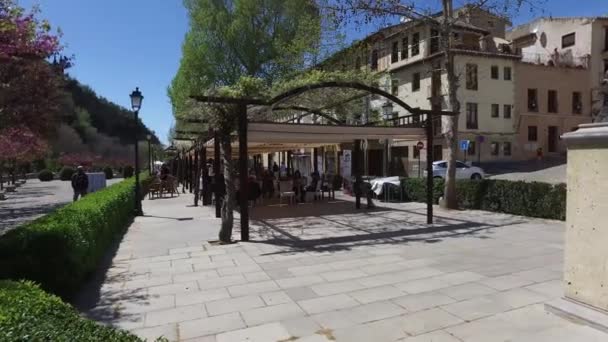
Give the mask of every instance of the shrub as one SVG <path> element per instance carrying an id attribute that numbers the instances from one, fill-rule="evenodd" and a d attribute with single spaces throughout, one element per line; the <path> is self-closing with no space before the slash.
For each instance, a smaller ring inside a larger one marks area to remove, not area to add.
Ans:
<path id="1" fill-rule="evenodd" d="M 461 209 L 477 209 L 533 217 L 552 219 L 565 220 L 566 206 L 566 184 L 555 185 L 544 183 L 485 179 L 483 180 L 460 180 L 456 181 L 458 204 Z M 418 202 L 426 202 L 426 180 L 409 178 L 402 181 L 408 200 Z M 438 199 L 443 193 L 444 181 L 436 178 L 434 189 L 434 203 L 438 203 Z"/>
<path id="2" fill-rule="evenodd" d="M 126 180 L 91 194 L 76 202 L 67 205 L 49 214 L 17 228 L 0 237 L 0 279 L 29 279 L 41 284 L 42 288 L 66 298 L 73 294 L 95 269 L 114 238 L 122 234 L 130 222 L 134 211 L 134 180 Z M 142 178 L 143 182 L 147 181 L 145 174 Z"/>
<path id="3" fill-rule="evenodd" d="M 126 342 L 142 340 L 129 333 L 98 324 L 81 316 L 74 308 L 63 302 L 58 297 L 46 293 L 37 286 L 30 282 L 0 281 L 0 340 L 5 341 L 117 341 Z"/>
<path id="4" fill-rule="evenodd" d="M 134 170 L 132 166 L 125 166 L 123 170 L 123 177 L 125 178 L 129 178 L 133 176 L 134 174 Z"/>
<path id="5" fill-rule="evenodd" d="M 114 170 L 110 167 L 105 167 L 103 170 L 103 171 L 105 174 L 106 179 L 112 179 L 114 174 L 113 171 Z"/>
<path id="6" fill-rule="evenodd" d="M 69 167 L 63 167 L 60 171 L 59 176 L 62 181 L 66 181 L 71 180 L 72 176 L 75 172 L 75 171 L 73 168 Z"/>
<path id="7" fill-rule="evenodd" d="M 45 182 L 52 181 L 54 177 L 53 173 L 49 170 L 46 169 L 42 170 L 38 173 L 38 177 L 40 181 Z"/>

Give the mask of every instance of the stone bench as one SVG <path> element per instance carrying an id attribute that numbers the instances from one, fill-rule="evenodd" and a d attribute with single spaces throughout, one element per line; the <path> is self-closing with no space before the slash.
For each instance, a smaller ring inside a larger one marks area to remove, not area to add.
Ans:
<path id="1" fill-rule="evenodd" d="M 4 191 L 0 191 L 0 201 L 5 200 L 6 200 L 6 197 Z"/>
<path id="2" fill-rule="evenodd" d="M 16 186 L 14 185 L 6 185 L 5 187 L 5 191 L 8 192 L 15 192 L 16 188 Z"/>

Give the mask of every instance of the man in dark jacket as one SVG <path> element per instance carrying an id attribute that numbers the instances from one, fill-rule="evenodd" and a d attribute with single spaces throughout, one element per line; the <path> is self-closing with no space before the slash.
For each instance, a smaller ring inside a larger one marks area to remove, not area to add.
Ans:
<path id="1" fill-rule="evenodd" d="M 88 176 L 86 175 L 82 166 L 79 166 L 76 173 L 72 176 L 71 183 L 74 192 L 73 201 L 77 201 L 79 197 L 83 197 L 87 194 L 88 186 Z"/>

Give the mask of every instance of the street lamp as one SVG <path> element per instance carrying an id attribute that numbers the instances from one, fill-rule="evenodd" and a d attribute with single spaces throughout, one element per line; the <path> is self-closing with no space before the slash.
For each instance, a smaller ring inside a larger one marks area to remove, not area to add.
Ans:
<path id="1" fill-rule="evenodd" d="M 139 174 L 139 166 L 138 139 L 139 124 L 138 114 L 140 109 L 143 101 L 143 96 L 138 87 L 136 88 L 130 95 L 132 110 L 134 111 L 135 131 L 134 137 L 135 160 L 135 215 L 138 216 L 144 215 L 143 214 L 141 203 L 140 193 Z"/>
<path id="2" fill-rule="evenodd" d="M 146 137 L 147 138 L 148 146 L 148 171 L 151 176 L 152 173 L 152 164 L 151 145 L 151 141 L 152 137 L 149 133 Z"/>
<path id="3" fill-rule="evenodd" d="M 384 120 L 387 121 L 392 118 L 393 110 L 393 105 L 391 101 L 386 101 L 382 106 Z"/>

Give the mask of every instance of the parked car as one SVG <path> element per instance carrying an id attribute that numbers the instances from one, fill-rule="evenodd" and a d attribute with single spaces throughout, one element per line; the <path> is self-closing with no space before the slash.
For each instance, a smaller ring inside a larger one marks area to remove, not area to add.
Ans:
<path id="1" fill-rule="evenodd" d="M 485 177 L 485 174 L 482 168 L 474 166 L 470 166 L 460 161 L 457 161 L 456 175 L 456 179 L 481 179 Z M 433 178 L 445 178 L 447 170 L 447 161 L 434 161 L 433 164 Z M 425 173 L 426 176 L 426 170 Z"/>

